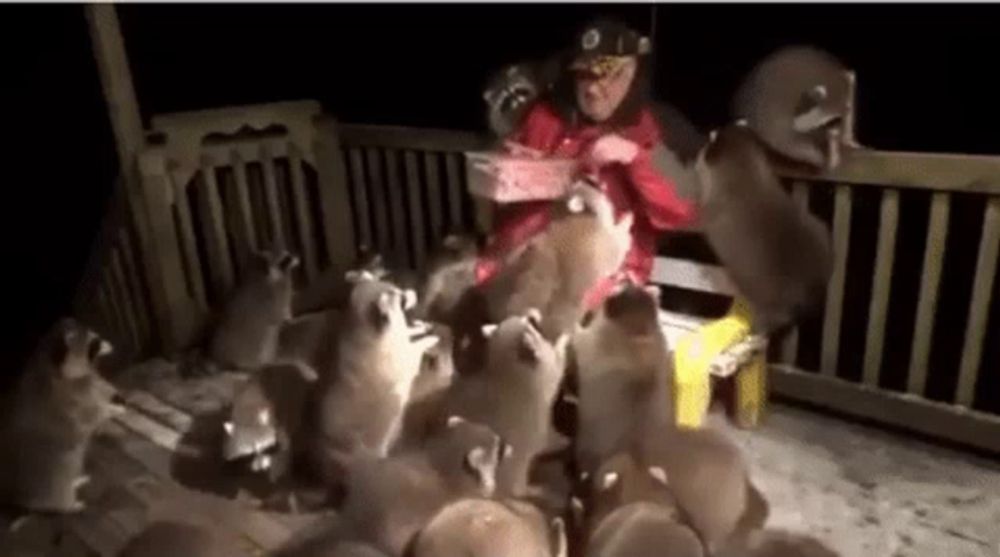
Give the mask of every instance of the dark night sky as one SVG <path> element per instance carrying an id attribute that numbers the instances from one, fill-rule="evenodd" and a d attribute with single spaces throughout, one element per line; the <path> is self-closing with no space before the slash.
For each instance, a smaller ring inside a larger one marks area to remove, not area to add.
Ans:
<path id="1" fill-rule="evenodd" d="M 639 28 L 649 30 L 651 5 L 350 5 L 248 6 L 128 5 L 119 9 L 143 114 L 300 98 L 315 98 L 345 121 L 482 130 L 481 88 L 489 72 L 504 63 L 542 55 L 566 41 L 580 24 L 599 13 L 617 14 Z M 864 144 L 889 149 L 1000 153 L 1000 109 L 990 71 L 996 49 L 992 34 L 999 13 L 996 6 L 866 5 L 659 5 L 657 11 L 658 95 L 679 105 L 698 124 L 708 128 L 724 121 L 730 93 L 753 62 L 781 44 L 808 42 L 832 52 L 857 70 L 859 85 L 858 136 Z M 5 279 L 17 294 L 7 311 L 14 333 L 4 336 L 8 361 L 69 302 L 116 169 L 113 145 L 81 5 L 0 7 L 0 41 L 5 76 L 0 87 L 6 132 L 3 234 L 10 247 Z"/>

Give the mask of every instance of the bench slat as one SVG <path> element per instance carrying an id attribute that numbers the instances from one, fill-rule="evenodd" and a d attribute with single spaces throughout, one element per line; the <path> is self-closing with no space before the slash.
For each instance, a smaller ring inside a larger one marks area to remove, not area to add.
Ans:
<path id="1" fill-rule="evenodd" d="M 654 265 L 651 278 L 652 282 L 659 285 L 673 286 L 685 289 L 728 296 L 735 296 L 736 290 L 724 268 L 720 266 L 700 263 L 690 260 L 667 257 L 657 257 L 654 261 Z"/>

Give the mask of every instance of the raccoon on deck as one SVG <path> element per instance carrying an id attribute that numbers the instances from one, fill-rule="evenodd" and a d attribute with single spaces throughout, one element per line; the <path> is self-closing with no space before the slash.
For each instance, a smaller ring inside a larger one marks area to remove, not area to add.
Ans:
<path id="1" fill-rule="evenodd" d="M 539 329 L 540 317 L 537 311 L 529 311 L 527 315 L 510 317 L 497 326 L 487 326 L 487 364 L 481 372 L 468 375 L 457 375 L 447 394 L 444 412 L 488 425 L 512 446 L 512 457 L 501 466 L 498 475 L 498 493 L 516 497 L 528 495 L 528 474 L 534 458 L 545 449 L 550 438 L 552 405 L 562 380 L 565 366 L 565 350 L 568 339 L 565 335 L 554 346 L 543 337 Z"/>
<path id="2" fill-rule="evenodd" d="M 469 498 L 456 501 L 440 509 L 416 536 L 406 557 L 567 557 L 567 543 L 563 521 L 558 518 L 550 520 L 538 509 L 527 503 L 515 500 L 497 500 Z"/>
<path id="3" fill-rule="evenodd" d="M 578 499 L 574 502 L 579 514 L 583 514 L 583 542 L 586 549 L 581 553 L 587 557 L 702 557 L 705 553 L 700 540 L 688 525 L 671 492 L 671 478 L 661 467 L 642 468 L 628 452 L 622 452 L 603 462 L 595 472 L 588 475 L 587 511 L 583 511 Z"/>
<path id="4" fill-rule="evenodd" d="M 658 429 L 673 428 L 672 379 L 672 361 L 666 339 L 658 321 L 659 289 L 654 286 L 643 288 L 630 284 L 610 296 L 599 309 L 592 313 L 571 339 L 571 372 L 575 375 L 578 398 L 577 408 L 576 463 L 579 472 L 593 472 L 594 468 L 615 454 L 628 448 L 638 435 L 660 435 Z"/>
<path id="5" fill-rule="evenodd" d="M 497 276 L 481 287 L 491 322 L 499 322 L 513 315 L 523 315 L 530 307 L 541 311 L 541 332 L 550 341 L 555 341 L 561 334 L 570 333 L 584 314 L 584 295 L 601 280 L 610 276 L 620 268 L 631 245 L 632 214 L 626 214 L 616 222 L 613 207 L 606 195 L 595 187 L 581 182 L 572 186 L 562 201 L 554 204 L 552 220 L 546 229 L 513 253 Z"/>
<path id="6" fill-rule="evenodd" d="M 292 273 L 299 262 L 297 257 L 287 252 L 256 252 L 250 257 L 249 274 L 233 294 L 222 312 L 209 340 L 206 354 L 211 363 L 222 368 L 240 370 L 252 370 L 274 359 L 278 348 L 279 332 L 282 324 L 292 318 L 292 300 L 294 289 Z"/>
<path id="7" fill-rule="evenodd" d="M 315 472 L 332 488 L 342 485 L 344 468 L 354 457 L 364 454 L 386 456 L 397 438 L 401 429 L 402 413 L 409 399 L 412 384 L 418 374 L 424 353 L 439 341 L 424 326 L 410 327 L 404 313 L 415 305 L 415 294 L 379 280 L 369 273 L 350 273 L 354 285 L 338 342 L 336 373 L 320 384 L 308 424 L 310 440 L 309 455 Z"/>
<path id="8" fill-rule="evenodd" d="M 111 352 L 111 344 L 72 318 L 65 318 L 58 321 L 42 339 L 14 390 L 0 406 L 0 441 L 9 452 L 0 462 L 0 501 L 31 511 L 76 512 L 85 508 L 76 491 L 89 480 L 84 474 L 84 456 L 96 431 L 110 418 L 124 412 L 124 408 L 113 401 L 117 391 L 101 376 L 97 368 L 97 359 Z"/>

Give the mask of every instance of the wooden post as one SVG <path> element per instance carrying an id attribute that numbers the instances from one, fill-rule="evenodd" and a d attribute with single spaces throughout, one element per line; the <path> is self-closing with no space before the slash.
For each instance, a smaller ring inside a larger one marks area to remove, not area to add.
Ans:
<path id="1" fill-rule="evenodd" d="M 120 219 L 118 226 L 134 226 L 146 282 L 155 281 L 158 275 L 157 254 L 151 247 L 156 244 L 151 239 L 146 201 L 142 194 L 138 164 L 138 156 L 145 147 L 145 137 L 139 105 L 133 84 L 124 42 L 114 4 L 106 3 L 85 5 L 85 14 L 88 24 L 94 54 L 115 139 L 121 178 L 116 184 L 116 190 L 112 194 L 113 198 L 124 197 L 123 210 L 107 215 L 106 219 Z M 92 251 L 100 274 L 104 261 L 103 253 L 110 247 L 99 238 Z M 156 295 L 146 307 L 150 307 L 155 315 L 150 319 L 150 323 L 156 323 L 164 309 L 156 304 Z M 162 345 L 168 333 L 159 329 L 155 334 Z M 147 290 L 155 289 L 148 283 Z"/>
<path id="2" fill-rule="evenodd" d="M 126 167 L 134 166 L 135 156 L 144 145 L 144 135 L 140 111 L 132 80 L 125 48 L 114 4 L 110 3 L 101 3 L 84 6 L 90 32 L 93 49 L 115 138 L 119 161 L 124 175 Z"/>

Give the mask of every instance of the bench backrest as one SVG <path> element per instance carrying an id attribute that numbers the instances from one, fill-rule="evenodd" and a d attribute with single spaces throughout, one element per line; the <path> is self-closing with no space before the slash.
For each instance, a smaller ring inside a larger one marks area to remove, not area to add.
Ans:
<path id="1" fill-rule="evenodd" d="M 731 297 L 736 295 L 736 290 L 725 269 L 721 266 L 703 263 L 688 259 L 660 256 L 655 259 L 651 279 L 652 283 L 663 286 L 669 286 L 699 292 Z"/>

